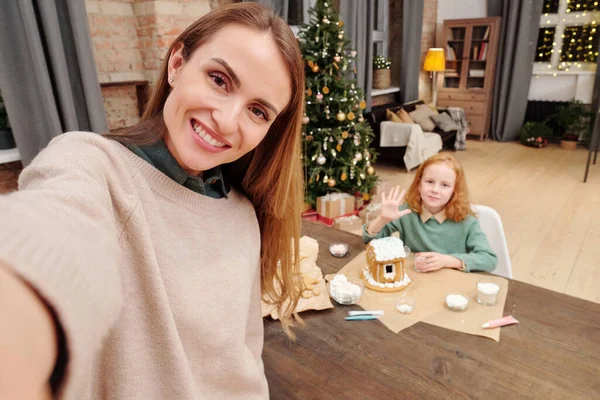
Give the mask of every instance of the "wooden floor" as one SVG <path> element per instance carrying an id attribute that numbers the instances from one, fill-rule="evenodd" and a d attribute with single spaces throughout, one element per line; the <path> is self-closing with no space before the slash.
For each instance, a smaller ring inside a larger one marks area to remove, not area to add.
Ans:
<path id="1" fill-rule="evenodd" d="M 467 151 L 453 153 L 464 167 L 473 203 L 487 205 L 497 210 L 503 221 L 513 268 L 513 274 L 515 279 L 577 297 L 600 303 L 600 161 L 591 167 L 587 183 L 582 183 L 588 152 L 584 149 L 566 151 L 554 145 L 541 149 L 528 148 L 517 143 L 481 142 L 469 139 Z M 381 160 L 376 165 L 377 172 L 381 178 L 408 188 L 415 172 L 407 173 L 403 167 Z"/>

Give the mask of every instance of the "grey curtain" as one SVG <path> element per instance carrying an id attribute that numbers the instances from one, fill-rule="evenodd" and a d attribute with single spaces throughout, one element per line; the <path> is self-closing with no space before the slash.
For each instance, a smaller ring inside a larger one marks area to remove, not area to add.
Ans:
<path id="1" fill-rule="evenodd" d="M 373 70 L 372 69 L 373 47 L 372 41 L 373 37 L 374 15 L 374 4 L 372 0 L 340 0 L 340 17 L 344 23 L 344 32 L 350 41 L 349 47 L 357 51 L 357 86 L 364 91 L 365 99 L 367 105 L 367 109 L 371 109 L 372 99 L 372 90 L 371 86 Z"/>
<path id="2" fill-rule="evenodd" d="M 86 11 L 83 0 L 20 0 L 3 2 L 0 17 L 0 87 L 17 145 L 24 165 L 28 164 L 39 151 L 54 137 L 65 131 L 84 130 L 101 133 L 109 130 L 106 118 L 94 61 Z"/>
<path id="3" fill-rule="evenodd" d="M 490 131 L 490 135 L 495 139 L 501 141 L 509 141 L 517 139 L 519 130 L 524 121 L 536 47 L 543 0 L 487 0 L 488 16 L 502 16 L 500 38 L 496 68 Z"/>
<path id="4" fill-rule="evenodd" d="M 424 0 L 403 0 L 402 19 L 402 62 L 400 70 L 401 101 L 404 103 L 419 99 L 419 78 L 421 67 L 421 43 L 423 18 Z"/>

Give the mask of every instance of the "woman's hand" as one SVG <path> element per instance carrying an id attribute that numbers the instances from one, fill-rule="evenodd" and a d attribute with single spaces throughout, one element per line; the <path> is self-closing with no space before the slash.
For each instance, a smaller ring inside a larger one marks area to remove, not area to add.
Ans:
<path id="1" fill-rule="evenodd" d="M 55 364 L 57 349 L 55 327 L 52 316 L 47 307 L 35 291 L 0 262 L 0 399 L 51 399 L 51 393 L 49 379 Z"/>
<path id="2" fill-rule="evenodd" d="M 395 188 L 391 189 L 387 197 L 386 197 L 385 193 L 382 193 L 381 212 L 381 216 L 383 220 L 389 222 L 400 218 L 405 215 L 412 213 L 410 209 L 400 211 L 399 208 L 404 201 L 405 194 L 405 190 L 400 191 L 400 187 L 396 186 Z"/>
<path id="3" fill-rule="evenodd" d="M 424 252 L 422 253 L 415 253 L 415 259 L 414 264 L 417 269 L 422 272 L 429 272 L 438 270 L 444 268 L 453 268 L 460 269 L 462 266 L 462 261 L 454 257 L 448 255 L 442 254 L 435 252 Z"/>

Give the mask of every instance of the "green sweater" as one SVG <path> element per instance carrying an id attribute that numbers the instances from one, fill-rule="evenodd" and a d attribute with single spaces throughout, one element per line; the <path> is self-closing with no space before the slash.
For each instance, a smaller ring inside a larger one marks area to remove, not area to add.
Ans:
<path id="1" fill-rule="evenodd" d="M 478 220 L 470 214 L 462 222 L 456 222 L 446 219 L 443 223 L 439 223 L 433 216 L 424 223 L 418 213 L 413 212 L 387 224 L 375 236 L 369 235 L 366 229 L 367 225 L 363 225 L 363 238 L 366 244 L 372 239 L 390 236 L 394 232 L 399 232 L 401 240 L 414 252 L 436 252 L 449 255 L 459 259 L 465 263 L 466 271 L 491 271 L 495 269 L 497 262 L 497 258 L 490 246 L 486 236 L 481 230 Z M 399 208 L 403 210 L 409 208 L 406 203 Z"/>

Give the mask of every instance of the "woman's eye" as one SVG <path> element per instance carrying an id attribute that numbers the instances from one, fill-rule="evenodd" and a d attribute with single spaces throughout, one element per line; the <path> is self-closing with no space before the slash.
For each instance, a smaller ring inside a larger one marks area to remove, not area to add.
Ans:
<path id="1" fill-rule="evenodd" d="M 251 112 L 255 115 L 259 117 L 262 117 L 265 121 L 269 121 L 269 117 L 268 114 L 261 109 L 257 107 L 251 107 Z"/>
<path id="2" fill-rule="evenodd" d="M 226 90 L 228 89 L 228 78 L 224 75 L 220 73 L 216 72 L 209 73 L 210 77 L 216 85 Z"/>

